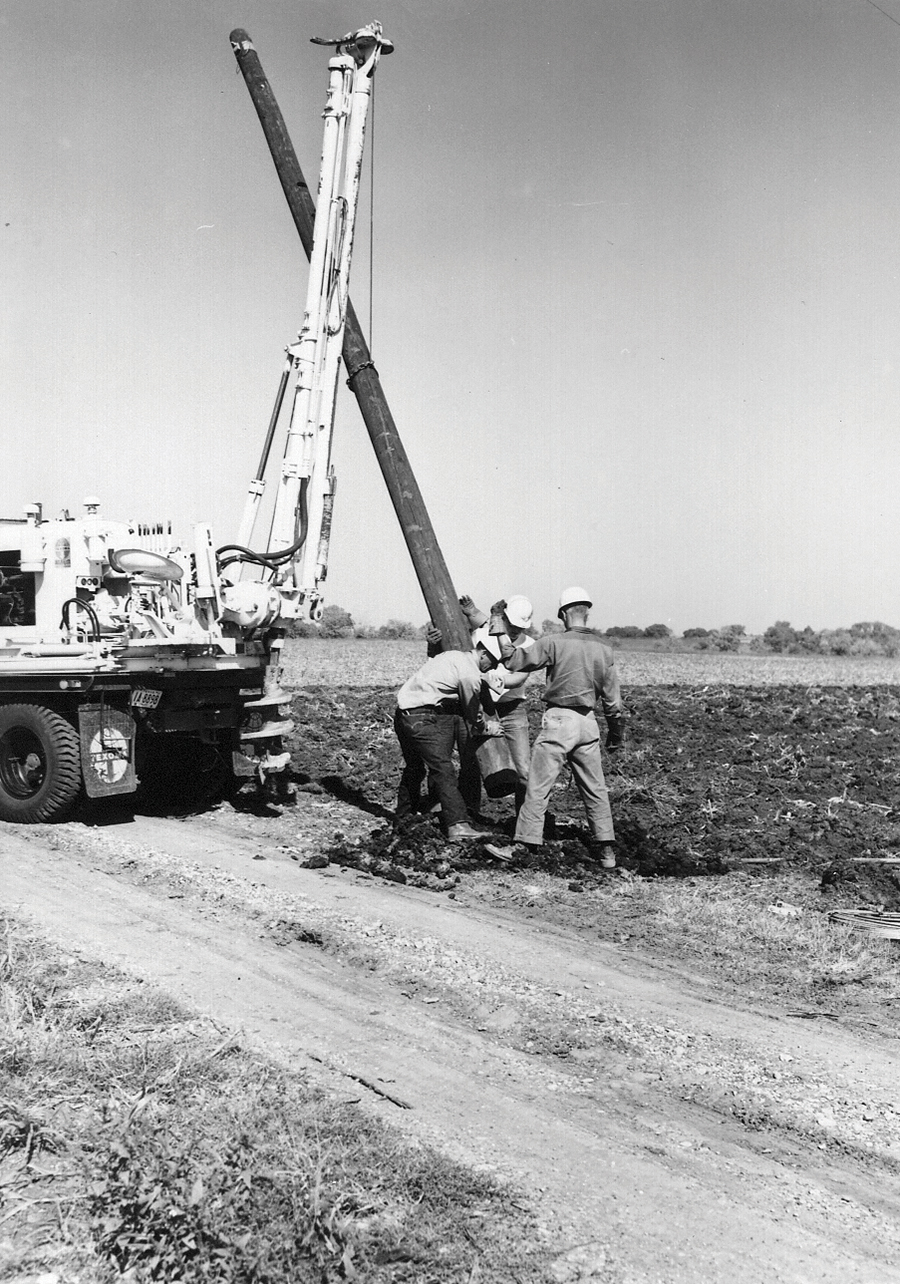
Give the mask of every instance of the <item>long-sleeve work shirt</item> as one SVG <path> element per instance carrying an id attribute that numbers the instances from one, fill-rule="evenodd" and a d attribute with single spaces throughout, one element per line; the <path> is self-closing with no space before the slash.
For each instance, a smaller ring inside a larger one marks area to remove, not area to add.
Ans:
<path id="1" fill-rule="evenodd" d="M 606 719 L 619 719 L 625 714 L 612 650 L 589 628 L 574 627 L 562 633 L 543 635 L 528 650 L 517 647 L 511 658 L 504 661 L 511 672 L 529 672 L 543 668 L 547 669 L 547 682 L 543 695 L 545 704 L 566 708 L 593 708 L 599 700 Z"/>
<path id="2" fill-rule="evenodd" d="M 483 681 L 499 688 L 499 680 L 493 675 L 482 675 L 475 651 L 449 650 L 430 658 L 398 691 L 397 702 L 400 709 L 440 706 L 448 702 L 458 701 L 460 711 L 469 723 L 474 724 L 478 718 Z"/>

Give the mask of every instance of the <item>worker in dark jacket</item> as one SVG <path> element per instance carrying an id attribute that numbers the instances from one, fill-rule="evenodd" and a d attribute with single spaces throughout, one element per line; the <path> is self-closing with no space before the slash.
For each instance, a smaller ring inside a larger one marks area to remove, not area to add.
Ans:
<path id="1" fill-rule="evenodd" d="M 589 820 L 592 849 L 604 869 L 615 869 L 615 833 L 602 764 L 600 734 L 594 707 L 600 702 L 608 727 L 606 746 L 611 752 L 622 745 L 624 737 L 624 713 L 613 653 L 586 624 L 592 602 L 583 588 L 575 586 L 561 593 L 558 613 L 566 631 L 542 636 L 528 650 L 503 644 L 502 652 L 505 665 L 511 672 L 528 672 L 544 668 L 548 676 L 543 696 L 546 706 L 541 729 L 534 743 L 525 800 L 518 814 L 514 839 L 521 852 L 540 848 L 550 793 L 565 763 L 569 763 Z M 516 855 L 515 849 L 494 849 L 492 854 L 508 860 Z"/>
<path id="2" fill-rule="evenodd" d="M 500 692 L 503 681 L 492 673 L 500 659 L 500 646 L 491 638 L 486 637 L 471 651 L 451 650 L 432 656 L 398 691 L 394 725 L 405 763 L 398 792 L 396 819 L 400 820 L 414 812 L 427 773 L 430 791 L 440 803 L 442 826 L 449 842 L 478 839 L 484 836 L 469 824 L 467 809 L 457 782 L 452 756 L 457 736 L 457 720 L 461 718 L 473 733 L 499 733 L 499 727 L 481 711 L 483 687 L 486 682 Z"/>

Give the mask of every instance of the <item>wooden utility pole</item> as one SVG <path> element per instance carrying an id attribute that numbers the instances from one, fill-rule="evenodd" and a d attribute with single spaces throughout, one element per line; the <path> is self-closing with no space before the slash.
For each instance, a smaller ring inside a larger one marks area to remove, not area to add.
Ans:
<path id="1" fill-rule="evenodd" d="M 348 301 L 342 354 L 347 373 L 347 382 L 356 397 L 392 501 L 432 621 L 442 632 L 444 649 L 471 649 L 470 633 L 411 466 L 396 427 L 352 302 Z M 312 248 L 315 206 L 285 125 L 284 120 L 249 35 L 243 29 L 234 29 L 229 39 L 263 129 L 292 216 L 305 253 L 310 258 Z"/>

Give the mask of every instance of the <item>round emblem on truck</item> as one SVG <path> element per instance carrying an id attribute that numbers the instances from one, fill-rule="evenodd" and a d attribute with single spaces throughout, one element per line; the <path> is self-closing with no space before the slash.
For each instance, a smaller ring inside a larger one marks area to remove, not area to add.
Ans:
<path id="1" fill-rule="evenodd" d="M 117 729 L 108 727 L 97 731 L 90 741 L 89 756 L 92 770 L 99 779 L 109 784 L 118 782 L 125 774 L 129 765 L 130 750 L 128 738 Z"/>

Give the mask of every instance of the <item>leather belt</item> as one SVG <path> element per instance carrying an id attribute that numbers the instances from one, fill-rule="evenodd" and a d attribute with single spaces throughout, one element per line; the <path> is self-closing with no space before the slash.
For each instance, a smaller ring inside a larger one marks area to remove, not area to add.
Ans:
<path id="1" fill-rule="evenodd" d="M 449 702 L 445 704 L 440 703 L 436 705 L 421 705 L 406 709 L 400 709 L 399 711 L 402 716 L 410 716 L 423 713 L 438 714 L 457 715 L 462 713 L 458 702 Z"/>

